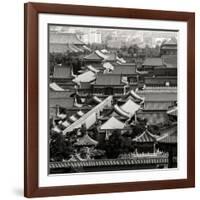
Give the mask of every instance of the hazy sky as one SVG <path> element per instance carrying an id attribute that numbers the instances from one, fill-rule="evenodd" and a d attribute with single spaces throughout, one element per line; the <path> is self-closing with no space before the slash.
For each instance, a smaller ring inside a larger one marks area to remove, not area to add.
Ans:
<path id="1" fill-rule="evenodd" d="M 153 46 L 157 44 L 159 40 L 161 41 L 170 39 L 171 38 L 176 38 L 176 40 L 178 36 L 178 32 L 172 31 L 149 30 L 135 29 L 122 29 L 116 28 L 118 29 L 112 28 L 106 28 L 88 27 L 84 27 L 56 25 L 51 25 L 50 28 L 50 32 L 53 31 L 63 32 L 88 34 L 89 33 L 93 32 L 97 32 L 101 33 L 102 40 L 107 37 L 110 36 L 113 38 L 117 38 L 119 40 L 128 42 L 130 41 L 134 41 L 134 42 L 139 44 L 144 43 L 148 44 L 153 45 Z"/>
<path id="2" fill-rule="evenodd" d="M 51 25 L 50 28 L 50 32 L 52 29 L 52 31 L 54 30 L 66 32 L 80 32 L 87 33 L 90 31 L 97 31 L 103 33 L 101 34 L 108 32 L 116 32 L 120 34 L 132 34 L 134 35 L 139 33 L 139 34 L 143 33 L 145 35 L 150 35 L 158 37 L 177 37 L 177 32 L 171 31 L 167 31 L 153 30 L 149 30 L 125 29 L 118 29 L 120 28 L 115 29 L 111 28 L 107 28 L 85 27 L 65 26 L 61 26 L 63 25 L 57 26 Z"/>

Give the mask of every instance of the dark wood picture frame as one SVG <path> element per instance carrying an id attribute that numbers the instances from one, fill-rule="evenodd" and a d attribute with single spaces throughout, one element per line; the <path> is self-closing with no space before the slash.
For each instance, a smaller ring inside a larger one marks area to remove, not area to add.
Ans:
<path id="1" fill-rule="evenodd" d="M 147 190 L 164 189 L 188 187 L 194 187 L 195 183 L 195 14 L 186 12 L 163 11 L 153 10 L 118 8 L 84 6 L 70 5 L 54 4 L 32 3 L 25 3 L 25 13 L 24 22 L 25 26 L 24 31 L 25 42 L 24 47 L 25 51 L 24 60 L 24 128 L 24 164 L 24 195 L 27 197 L 40 197 L 47 196 L 70 195 L 91 194 L 98 193 L 121 192 Z M 187 76 L 188 80 L 187 87 L 187 140 L 187 179 L 151 181 L 115 183 L 101 184 L 83 185 L 67 186 L 45 187 L 39 187 L 38 180 L 38 150 L 38 86 L 38 16 L 40 13 L 61 14 L 65 14 L 89 16 L 95 16 L 114 17 L 142 19 L 165 20 L 183 21 L 187 23 Z"/>

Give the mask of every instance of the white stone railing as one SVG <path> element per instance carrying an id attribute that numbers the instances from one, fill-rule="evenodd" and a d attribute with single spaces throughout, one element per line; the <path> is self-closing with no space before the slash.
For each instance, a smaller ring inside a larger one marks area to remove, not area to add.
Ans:
<path id="1" fill-rule="evenodd" d="M 169 154 L 168 156 L 168 153 L 160 152 L 155 152 L 153 153 L 127 153 L 123 154 L 123 153 L 119 155 L 119 158 L 124 159 L 143 158 L 159 157 L 163 157 L 164 159 L 164 157 L 168 158 Z"/>
<path id="2" fill-rule="evenodd" d="M 50 162 L 49 165 L 50 169 L 66 168 L 89 167 L 100 167 L 107 166 L 105 167 L 112 166 L 121 166 L 128 165 L 132 166 L 143 165 L 150 165 L 161 164 L 165 165 L 168 164 L 169 160 L 168 155 L 162 154 L 164 155 L 159 155 L 150 157 L 146 157 L 144 156 L 131 158 L 123 159 L 102 159 L 78 161 L 74 161 L 56 162 Z"/>

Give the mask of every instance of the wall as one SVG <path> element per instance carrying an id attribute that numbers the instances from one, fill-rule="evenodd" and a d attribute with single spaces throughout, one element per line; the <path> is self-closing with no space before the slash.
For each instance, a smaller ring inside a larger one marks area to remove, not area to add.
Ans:
<path id="1" fill-rule="evenodd" d="M 23 194 L 23 6 L 24 0 L 2 0 L 0 8 L 1 12 L 0 18 L 1 24 L 0 39 L 1 71 L 0 86 L 1 96 L 0 100 L 1 104 L 0 115 L 1 128 L 0 153 L 1 164 L 0 165 L 0 178 L 1 186 L 0 193 L 1 199 L 24 199 Z M 104 6 L 127 7 L 153 9 L 161 9 L 178 11 L 179 10 L 196 12 L 196 35 L 198 36 L 196 39 L 196 48 L 197 52 L 200 52 L 200 42 L 199 38 L 200 32 L 200 11 L 198 5 L 199 0 L 175 0 L 171 1 L 153 0 L 141 0 L 137 1 L 123 0 L 62 0 L 55 1 L 49 0 L 43 0 L 43 2 L 52 2 L 67 3 Z M 103 199 L 149 199 L 162 198 L 163 200 L 168 199 L 199 199 L 200 191 L 200 137 L 198 132 L 200 131 L 200 124 L 197 120 L 196 133 L 196 156 L 197 160 L 196 165 L 197 170 L 196 177 L 196 189 L 182 189 L 170 190 L 121 193 L 110 194 L 90 195 L 71 197 L 55 197 L 50 199 L 90 200 L 94 199 L 98 200 Z M 199 78 L 200 72 L 198 66 L 200 63 L 200 58 L 196 57 L 196 102 L 200 102 L 200 76 Z M 200 103 L 196 107 L 196 116 L 198 120 L 200 116 L 199 108 Z"/>

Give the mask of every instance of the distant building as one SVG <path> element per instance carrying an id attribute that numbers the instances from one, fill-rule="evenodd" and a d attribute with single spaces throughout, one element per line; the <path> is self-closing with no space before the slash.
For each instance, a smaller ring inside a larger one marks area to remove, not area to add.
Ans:
<path id="1" fill-rule="evenodd" d="M 97 78 L 95 82 L 92 87 L 93 87 L 93 93 L 98 94 L 110 95 L 117 94 L 122 94 L 124 93 L 124 89 L 125 83 L 123 83 L 121 79 L 121 75 L 109 74 L 98 74 Z"/>
<path id="2" fill-rule="evenodd" d="M 177 77 L 175 76 L 170 76 L 172 77 L 166 76 L 168 77 L 162 76 L 158 77 L 144 77 L 144 82 L 145 86 L 150 87 L 176 87 L 177 85 Z"/>
<path id="3" fill-rule="evenodd" d="M 137 152 L 140 153 L 144 152 L 146 153 L 151 152 L 151 153 L 155 152 L 155 146 L 156 140 L 158 136 L 155 135 L 151 133 L 147 130 L 144 131 L 144 132 L 135 138 L 133 139 L 133 143 L 134 142 L 137 149 Z"/>
<path id="4" fill-rule="evenodd" d="M 62 111 L 60 110 L 64 110 L 71 109 L 73 107 L 74 103 L 74 98 L 70 96 L 74 93 L 67 91 L 55 91 L 49 90 L 49 105 L 50 119 L 51 117 L 55 117 Z"/>
<path id="5" fill-rule="evenodd" d="M 162 59 L 164 64 L 165 64 L 167 68 L 177 68 L 177 55 L 162 55 Z"/>
<path id="6" fill-rule="evenodd" d="M 160 55 L 177 55 L 177 40 L 174 38 L 171 39 L 167 41 L 163 42 L 160 48 Z"/>
<path id="7" fill-rule="evenodd" d="M 54 68 L 53 77 L 55 79 L 70 79 L 72 78 L 72 74 L 71 70 L 72 72 L 72 67 L 64 65 L 58 65 L 60 64 L 56 65 Z"/>
<path id="8" fill-rule="evenodd" d="M 87 44 L 98 43 L 96 44 L 101 44 L 102 42 L 102 36 L 100 32 L 92 29 L 90 29 L 88 33 L 83 33 L 79 35 L 81 40 L 85 43 Z"/>
<path id="9" fill-rule="evenodd" d="M 158 144 L 157 146 L 161 151 L 168 152 L 169 156 L 169 161 L 168 166 L 169 168 L 176 167 L 177 167 L 177 135 L 177 126 L 175 123 L 175 126 L 172 126 L 168 127 L 161 131 L 161 136 L 157 139 Z"/>
<path id="10" fill-rule="evenodd" d="M 128 76 L 135 75 L 136 73 L 136 65 L 135 63 L 132 63 L 128 64 L 120 64 L 114 65 L 114 71 L 113 69 L 112 74 L 119 74 Z"/>
<path id="11" fill-rule="evenodd" d="M 112 74 L 120 75 L 122 76 L 122 80 L 125 82 L 130 83 L 132 85 L 136 85 L 137 87 L 138 81 L 138 74 L 136 70 L 136 66 L 135 63 L 129 63 L 131 64 L 126 64 L 114 65 L 114 71 L 113 69 Z"/>
<path id="12" fill-rule="evenodd" d="M 145 99 L 144 107 L 144 111 L 152 111 L 156 112 L 161 111 L 165 111 L 165 112 L 170 108 L 175 106 L 177 101 L 177 94 L 172 95 L 168 94 L 169 95 L 163 95 L 163 96 L 167 98 L 163 99 L 165 98 L 159 98 L 155 99 L 154 97 L 158 97 L 159 95 L 155 96 L 154 94 L 150 95 L 149 97 Z M 161 93 L 160 96 L 162 96 L 162 95 Z"/>
<path id="13" fill-rule="evenodd" d="M 86 51 L 89 51 L 89 49 L 85 44 L 83 41 L 81 41 L 75 33 L 57 32 L 54 31 L 49 33 L 49 52 L 52 53 L 64 53 L 71 52 L 78 53 L 82 53 Z"/>
<path id="14" fill-rule="evenodd" d="M 83 58 L 86 64 L 99 64 L 103 62 L 103 61 L 106 62 L 115 62 L 117 58 L 117 57 L 115 53 L 105 53 L 107 54 L 100 52 L 102 51 L 97 50 L 88 55 Z"/>
<path id="15" fill-rule="evenodd" d="M 163 63 L 163 62 L 162 58 L 157 58 L 158 57 L 154 58 L 146 58 L 141 65 L 138 66 L 137 71 L 139 75 L 139 88 L 141 88 L 143 84 L 147 84 L 145 83 L 145 79 L 148 85 L 149 83 L 150 82 L 149 80 L 150 79 L 151 80 L 153 75 L 154 76 L 155 76 L 154 72 L 156 71 L 159 75 L 159 72 L 161 72 L 163 73 L 162 69 L 165 69 L 166 67 Z M 156 79 L 152 81 L 156 82 L 155 83 L 155 85 L 157 80 Z M 148 76 L 150 78 L 148 79 Z M 149 86 L 153 86 L 151 85 L 149 85 Z"/>
<path id="16" fill-rule="evenodd" d="M 154 69 L 159 67 L 159 68 L 163 67 L 164 69 L 165 65 L 163 64 L 163 60 L 160 58 L 146 58 L 142 64 L 142 65 L 139 70 L 144 71 L 153 71 Z"/>
<path id="17" fill-rule="evenodd" d="M 164 87 L 157 87 L 157 89 L 149 89 L 139 90 L 138 89 L 137 94 L 145 99 L 144 100 L 143 110 L 156 112 L 157 111 L 165 111 L 165 113 L 171 108 L 175 106 L 177 103 L 177 92 L 175 87 L 169 87 L 168 89 L 164 89 Z"/>
<path id="18" fill-rule="evenodd" d="M 155 68 L 153 72 L 154 75 L 157 76 L 173 76 L 177 77 L 177 68 L 173 67 L 175 68 L 169 68 L 157 67 L 159 68 Z"/>
<path id="19" fill-rule="evenodd" d="M 74 89 L 74 87 L 75 83 L 73 82 L 72 81 L 73 78 L 72 73 L 72 67 L 63 65 L 56 65 L 54 68 L 53 74 L 50 78 L 51 83 L 52 82 L 55 82 L 60 86 L 65 89 Z"/>
<path id="20" fill-rule="evenodd" d="M 96 64 L 101 64 L 104 59 L 95 52 L 97 51 L 92 52 L 92 53 L 88 55 L 83 58 L 86 64 L 93 64 L 91 65 Z"/>
<path id="21" fill-rule="evenodd" d="M 160 48 L 160 54 L 162 58 L 164 64 L 169 68 L 177 68 L 177 40 L 174 38 L 171 39 L 165 42 L 163 42 Z"/>

